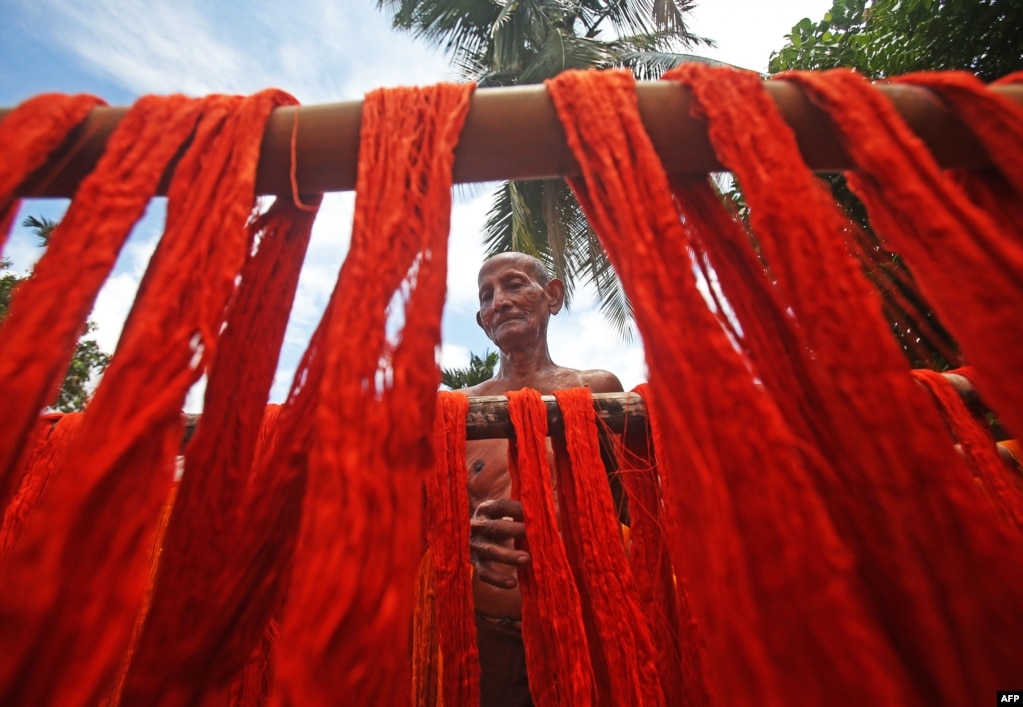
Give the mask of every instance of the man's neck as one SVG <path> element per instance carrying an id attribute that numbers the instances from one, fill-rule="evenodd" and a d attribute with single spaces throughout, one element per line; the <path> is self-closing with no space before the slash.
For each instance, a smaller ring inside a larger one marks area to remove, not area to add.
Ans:
<path id="1" fill-rule="evenodd" d="M 532 349 L 524 350 L 513 350 L 501 353 L 499 373 L 497 377 L 511 385 L 519 387 L 537 387 L 535 382 L 547 380 L 559 368 L 551 359 L 546 345 Z"/>

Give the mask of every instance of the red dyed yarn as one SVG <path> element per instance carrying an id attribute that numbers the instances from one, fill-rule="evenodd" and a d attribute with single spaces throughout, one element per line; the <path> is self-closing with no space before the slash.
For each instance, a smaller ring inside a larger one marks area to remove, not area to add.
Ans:
<path id="1" fill-rule="evenodd" d="M 258 251 L 249 256 L 241 272 L 241 284 L 229 307 L 226 321 L 209 374 L 203 416 L 185 454 L 185 469 L 166 537 L 159 577 L 148 618 L 124 690 L 125 699 L 134 704 L 169 704 L 173 690 L 181 690 L 184 702 L 208 689 L 209 663 L 203 650 L 192 644 L 206 633 L 200 626 L 210 621 L 207 597 L 218 577 L 231 567 L 230 555 L 239 534 L 250 532 L 241 513 L 269 394 L 315 213 L 300 209 L 288 199 L 280 199 L 265 213 L 249 223 L 249 241 L 258 240 Z"/>
<path id="2" fill-rule="evenodd" d="M 435 574 L 430 551 L 426 549 L 420 564 L 420 573 L 416 588 L 416 606 L 413 613 L 410 659 L 411 673 L 410 704 L 424 707 L 442 704 L 442 693 L 441 680 L 445 669 L 439 645 L 438 614 Z M 467 629 L 457 640 L 469 646 L 475 634 L 473 626 L 472 633 Z M 478 691 L 471 681 L 467 689 Z M 453 670 L 460 671 L 460 666 L 454 665 Z"/>
<path id="3" fill-rule="evenodd" d="M 249 99 L 214 97 L 200 101 L 195 109 L 182 109 L 183 100 L 142 104 L 133 123 L 157 124 L 163 134 L 172 134 L 183 114 L 203 116 L 170 185 L 167 230 L 152 260 L 112 362 L 85 415 L 78 440 L 66 461 L 80 471 L 77 484 L 63 471 L 34 513 L 4 578 L 11 590 L 0 596 L 0 608 L 5 624 L 0 679 L 5 702 L 94 702 L 106 688 L 129 641 L 134 614 L 147 579 L 145 551 L 170 484 L 181 432 L 180 409 L 189 386 L 201 375 L 203 358 L 211 356 L 235 279 L 251 247 L 245 224 L 253 206 L 254 177 L 264 122 L 282 94 L 270 90 Z M 164 166 L 155 158 L 132 180 L 139 190 L 155 185 Z M 82 220 L 66 217 L 60 227 L 72 230 L 101 216 L 89 210 L 105 203 L 84 201 Z M 180 108 L 169 123 L 160 120 L 168 102 Z M 38 303 L 33 313 L 58 305 L 50 296 Z M 51 286 L 51 278 L 40 276 L 41 262 L 35 278 Z M 55 235 L 46 257 L 53 256 L 59 233 Z M 126 191 L 115 179 L 109 191 Z M 104 433 L 111 428 L 119 430 L 116 437 Z"/>
<path id="4" fill-rule="evenodd" d="M 522 598 L 522 632 L 530 690 L 534 702 L 538 707 L 590 705 L 596 703 L 595 684 L 579 592 L 575 584 L 558 523 L 546 446 L 547 426 L 546 407 L 539 392 L 530 388 L 507 393 L 509 415 L 515 434 L 509 445 L 509 470 L 512 480 L 512 497 L 517 497 L 522 502 L 526 536 L 521 543 L 521 549 L 532 554 L 532 563 L 518 569 L 518 580 Z"/>
<path id="5" fill-rule="evenodd" d="M 38 480 L 32 473 L 36 418 L 62 374 L 73 341 L 127 231 L 167 163 L 204 112 L 195 145 L 178 169 L 167 230 L 112 367 L 83 422 L 85 429 L 28 517 L 24 538 L 0 576 L 0 691 L 6 703 L 95 702 L 117 673 L 147 574 L 146 552 L 178 442 L 177 410 L 189 383 L 211 362 L 205 427 L 189 451 L 189 469 L 213 474 L 192 497 L 196 513 L 168 543 L 183 552 L 179 568 L 158 578 L 156 599 L 191 590 L 183 548 L 210 549 L 195 565 L 210 569 L 221 556 L 224 570 L 203 578 L 209 609 L 165 667 L 175 689 L 139 688 L 166 702 L 263 702 L 269 690 L 275 619 L 296 566 L 282 644 L 279 701 L 389 703 L 404 697 L 405 632 L 419 550 L 421 488 L 429 463 L 443 266 L 451 153 L 468 99 L 465 88 L 429 94 L 430 109 L 398 97 L 368 100 L 353 251 L 282 416 L 280 445 L 258 441 L 256 431 L 272 353 L 250 352 L 243 346 L 263 315 L 272 331 L 283 315 L 244 304 L 261 275 L 234 283 L 259 228 L 243 228 L 252 205 L 248 185 L 267 102 L 238 119 L 233 98 L 181 104 L 187 116 L 134 114 L 135 133 L 112 140 L 103 192 L 76 198 L 35 295 L 19 295 L 17 325 L 1 331 L 0 392 L 18 404 L 0 426 L 0 500 Z M 1021 582 L 1016 536 L 999 526 L 949 447 L 940 422 L 911 381 L 844 243 L 848 227 L 799 161 L 794 144 L 753 77 L 688 68 L 674 75 L 692 86 L 719 155 L 745 186 L 758 253 L 704 182 L 666 180 L 640 129 L 630 85 L 614 79 L 559 79 L 552 89 L 586 174 L 575 186 L 627 284 L 649 351 L 658 478 L 639 474 L 629 490 L 652 522 L 634 520 L 632 573 L 649 615 L 668 616 L 681 641 L 658 655 L 662 682 L 684 665 L 685 699 L 700 705 L 712 683 L 724 703 L 962 703 L 1015 677 Z M 839 107 L 847 79 L 809 78 L 859 154 L 871 215 L 928 288 L 949 290 L 938 310 L 961 339 L 986 326 L 1009 331 L 972 344 L 982 392 L 1009 421 L 1018 415 L 1018 343 L 1019 266 L 1014 173 L 1018 139 L 996 144 L 1003 174 L 983 182 L 972 174 L 963 188 L 919 158 L 897 124 L 861 125 L 854 113 L 883 114 L 870 98 Z M 526 629 L 531 675 L 544 698 L 578 705 L 637 687 L 618 678 L 645 670 L 587 639 L 579 609 L 558 613 L 573 590 L 525 588 L 529 598 Z M 542 487 L 551 480 L 536 402 L 529 400 L 519 441 L 527 450 L 529 490 L 530 541 L 557 545 L 556 522 Z M 709 313 L 692 280 L 691 252 L 719 276 L 728 303 Z M 385 311 L 401 290 L 409 324 L 396 343 L 384 338 Z M 114 207 L 122 168 L 133 196 L 110 228 L 96 216 Z M 985 141 L 1002 139 L 990 119 L 961 112 Z M 587 645 L 594 649 L 600 682 L 578 669 Z M 902 146 L 859 143 L 879 125 Z M 573 481 L 561 480 L 563 510 L 595 503 L 573 499 Z M 532 545 L 541 574 L 558 564 L 543 546 Z M 587 584 L 585 562 L 575 561 L 589 606 L 603 598 Z M 28 351 L 46 360 L 20 368 L 4 361 Z M 239 390 L 240 420 L 225 413 L 228 390 Z M 207 546 L 192 522 L 222 530 Z M 143 136 L 143 118 L 175 137 Z M 590 636 L 606 636 L 595 625 L 612 611 L 593 611 Z M 602 477 L 584 478 L 585 491 L 598 491 Z M 969 289 L 978 269 L 995 274 Z M 181 680 L 182 665 L 200 666 L 194 676 Z M 564 526 L 568 544 L 585 533 Z M 944 276 L 965 262 L 972 273 Z M 227 156 L 225 143 L 246 148 Z"/>
<path id="6" fill-rule="evenodd" d="M 94 171 L 82 182 L 68 211 L 51 236 L 47 250 L 37 264 L 32 277 L 16 290 L 0 331 L 0 397 L 20 401 L 17 406 L 6 409 L 0 431 L 0 506 L 10 496 L 13 473 L 23 452 L 25 436 L 41 410 L 55 398 L 82 329 L 102 283 L 112 269 L 121 246 L 153 195 L 168 163 L 190 135 L 201 110 L 201 103 L 177 95 L 168 98 L 142 97 L 118 125 Z"/>
<path id="7" fill-rule="evenodd" d="M 940 421 L 908 377 L 904 360 L 890 338 L 875 297 L 867 289 L 841 243 L 845 222 L 799 160 L 794 140 L 756 78 L 684 69 L 672 74 L 692 87 L 720 159 L 736 173 L 749 203 L 754 235 L 813 358 L 803 380 L 815 387 L 822 406 L 812 429 L 828 466 L 815 466 L 815 481 L 839 532 L 857 556 L 859 570 L 887 634 L 908 668 L 916 690 L 927 699 L 955 703 L 968 700 L 969 684 L 992 685 L 994 675 L 1008 669 L 1008 645 L 994 645 L 982 638 L 1001 619 L 1013 623 L 1020 619 L 998 599 L 999 609 L 977 601 L 976 575 L 992 578 L 979 593 L 1002 597 L 1019 583 L 1000 575 L 996 555 L 1009 551 L 1012 541 L 991 523 L 978 494 L 961 473 L 960 462 L 941 439 Z M 888 163 L 900 162 L 897 150 L 884 154 Z M 842 115 L 862 112 L 859 102 Z"/>
<path id="8" fill-rule="evenodd" d="M 44 492 L 54 470 L 60 467 L 68 448 L 77 433 L 82 417 L 80 413 L 44 415 L 36 425 L 36 440 L 28 460 L 17 491 L 2 515 L 3 521 L 0 530 L 0 567 L 18 540 L 28 516 Z"/>
<path id="9" fill-rule="evenodd" d="M 831 114 L 842 141 L 859 170 L 849 174 L 849 187 L 864 201 L 876 232 L 901 253 L 920 284 L 920 289 L 961 345 L 965 357 L 975 369 L 977 386 L 982 396 L 1012 430 L 1023 429 L 1023 383 L 1017 373 L 1023 369 L 1023 330 L 1014 324 L 1023 302 L 1023 242 L 999 229 L 993 218 L 973 205 L 939 169 L 930 154 L 895 113 L 891 105 L 856 74 L 836 70 L 823 75 L 804 73 L 783 74 L 784 79 L 798 82 L 813 100 Z M 1019 143 L 1009 143 L 999 161 L 1018 161 Z M 959 115 L 972 124 L 971 116 Z"/>
<path id="10" fill-rule="evenodd" d="M 57 94 L 41 94 L 23 102 L 7 115 L 0 124 L 0 154 L 4 155 L 3 165 L 0 169 L 0 251 L 4 245 L 9 234 L 11 222 L 17 211 L 18 200 L 15 195 L 17 189 L 32 172 L 43 164 L 51 153 L 65 141 L 71 131 L 80 124 L 94 107 L 106 105 L 102 99 L 86 94 L 69 95 Z"/>
<path id="11" fill-rule="evenodd" d="M 210 647 L 208 640 L 216 637 L 208 630 L 209 622 L 200 629 L 207 641 L 199 641 L 199 651 L 210 660 L 202 669 L 189 680 L 195 692 L 202 690 L 201 703 L 211 705 L 228 704 L 234 707 L 259 707 L 268 703 L 272 689 L 275 667 L 276 646 L 284 600 L 280 600 L 268 620 L 263 617 L 246 631 L 236 631 L 244 635 L 244 639 L 230 641 L 218 651 Z M 249 496 L 274 491 L 255 474 L 256 470 L 266 471 L 277 446 L 280 429 L 278 423 L 282 406 L 278 404 L 266 405 L 258 438 L 253 468 L 246 491 Z M 245 535 L 258 537 L 266 531 L 244 517 L 241 522 L 246 528 Z M 245 662 L 238 668 L 244 650 L 254 642 L 250 638 L 262 626 L 262 632 Z M 232 553 L 221 576 L 230 575 L 237 566 L 237 559 Z M 276 574 L 286 575 L 286 571 L 282 568 Z M 242 504 L 241 512 L 249 507 Z"/>
<path id="12" fill-rule="evenodd" d="M 408 697 L 408 633 L 414 602 L 414 587 L 422 546 L 423 482 L 433 460 L 432 438 L 435 397 L 440 375 L 433 358 L 440 339 L 440 322 L 444 297 L 453 154 L 469 104 L 473 86 L 438 85 L 427 89 L 399 89 L 369 93 L 363 103 L 355 217 L 350 250 L 329 307 L 311 346 L 312 355 L 294 400 L 305 409 L 307 478 L 298 545 L 282 629 L 274 700 L 301 705 L 334 704 L 340 694 L 354 704 L 394 704 Z M 396 343 L 384 336 L 389 305 L 399 291 L 404 305 L 404 326 Z"/>
<path id="13" fill-rule="evenodd" d="M 836 534 L 812 482 L 812 462 L 798 454 L 799 444 L 772 401 L 755 386 L 747 362 L 735 350 L 698 292 L 666 177 L 640 121 L 631 76 L 624 74 L 568 74 L 549 82 L 548 87 L 584 176 L 572 184 L 588 217 L 605 244 L 629 294 L 646 345 L 652 388 L 677 393 L 654 397 L 653 412 L 672 433 L 658 452 L 666 507 L 683 523 L 683 546 L 672 546 L 676 567 L 686 567 L 694 587 L 694 611 L 705 632 L 713 681 L 727 703 L 779 703 L 841 699 L 851 703 L 902 701 L 904 682 L 896 657 L 879 632 L 853 570 L 851 555 Z"/>
<path id="14" fill-rule="evenodd" d="M 938 372 L 922 369 L 913 371 L 914 378 L 929 390 L 941 410 L 952 437 L 960 446 L 974 476 L 989 498 L 997 514 L 1023 530 L 1023 489 L 1016 474 L 1009 470 L 996 452 L 994 439 L 986 423 L 979 420 L 968 410 L 962 399 L 948 380 Z"/>
<path id="15" fill-rule="evenodd" d="M 656 666 L 656 653 L 629 567 L 606 472 L 601 457 L 592 396 L 587 388 L 554 391 L 564 422 L 564 436 L 553 440 L 556 457 L 555 473 L 560 523 L 570 566 L 573 571 L 579 591 L 597 689 L 597 703 L 609 705 L 662 705 L 665 699 Z"/>
<path id="16" fill-rule="evenodd" d="M 1023 165 L 1018 158 L 1019 145 L 1023 144 L 1023 107 L 1007 98 L 989 90 L 976 76 L 967 72 L 917 72 L 894 78 L 894 82 L 925 87 L 939 95 L 945 106 L 967 123 L 982 145 L 997 169 L 958 174 L 960 184 L 975 203 L 997 222 L 1001 228 L 1023 238 L 1023 174 Z M 1014 77 L 1010 76 L 1002 81 L 1012 82 Z"/>
<path id="17" fill-rule="evenodd" d="M 629 560 L 636 587 L 644 607 L 647 622 L 658 652 L 657 665 L 666 704 L 704 706 L 713 703 L 707 660 L 705 640 L 691 610 L 689 582 L 684 567 L 673 568 L 668 546 L 685 547 L 678 525 L 662 506 L 656 449 L 664 446 L 663 433 L 657 416 L 649 416 L 647 435 L 625 434 L 624 448 L 619 456 L 620 475 L 628 497 L 630 521 L 630 541 Z M 644 400 L 649 411 L 653 393 L 646 383 L 634 389 Z"/>
<path id="18" fill-rule="evenodd" d="M 472 585 L 472 567 L 468 559 L 469 535 L 465 448 L 468 398 L 459 393 L 439 392 L 437 402 L 434 469 L 426 478 L 426 539 L 435 579 L 434 592 L 443 599 L 442 610 L 434 604 L 436 629 L 442 667 L 441 680 L 442 705 L 474 705 L 479 703 L 479 660 L 476 637 Z"/>
<path id="19" fill-rule="evenodd" d="M 161 510 L 152 540 L 146 556 L 148 569 L 145 589 L 135 618 L 129 647 L 121 659 L 117 675 L 112 687 L 104 694 L 100 703 L 101 707 L 114 707 L 122 702 L 122 692 L 127 673 L 139 636 L 148 616 L 157 572 L 161 559 L 163 539 L 175 500 L 178 485 L 173 485 Z"/>
<path id="20" fill-rule="evenodd" d="M 814 433 L 816 411 L 821 406 L 814 387 L 803 385 L 809 352 L 799 336 L 797 323 L 786 311 L 785 302 L 769 280 L 769 274 L 754 248 L 746 228 L 722 204 L 721 196 L 707 178 L 702 177 L 675 177 L 670 181 L 675 203 L 684 218 L 685 234 L 697 264 L 707 281 L 712 277 L 727 296 L 727 303 L 717 302 L 717 319 L 754 367 L 758 378 L 781 411 L 786 422 L 801 440 L 811 438 Z M 800 395 L 788 394 L 799 389 Z M 814 464 L 824 463 L 817 457 Z M 741 323 L 741 332 L 735 323 Z"/>

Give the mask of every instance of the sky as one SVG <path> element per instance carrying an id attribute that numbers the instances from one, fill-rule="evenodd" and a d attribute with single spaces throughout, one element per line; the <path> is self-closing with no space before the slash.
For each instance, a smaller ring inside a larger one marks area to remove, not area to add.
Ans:
<path id="1" fill-rule="evenodd" d="M 129 105 L 143 94 L 252 93 L 270 86 L 285 89 L 305 105 L 357 100 L 374 88 L 405 85 L 425 85 L 458 78 L 441 51 L 391 29 L 389 19 L 372 0 L 91 0 L 0 0 L 0 107 L 11 107 L 34 95 L 52 91 L 95 94 L 113 105 Z M 714 40 L 717 46 L 692 52 L 764 73 L 772 51 L 781 47 L 790 28 L 806 16 L 817 22 L 832 5 L 830 0 L 702 0 L 686 19 L 692 33 Z M 470 352 L 480 355 L 493 346 L 476 326 L 476 274 L 484 256 L 480 233 L 495 185 L 456 189 L 452 216 L 447 303 L 445 307 L 441 364 L 446 367 L 467 366 Z M 270 399 L 278 403 L 286 396 L 298 361 L 327 301 L 348 245 L 354 202 L 353 193 L 329 194 L 316 221 Z M 577 368 L 604 368 L 617 374 L 627 390 L 647 379 L 641 342 L 624 343 L 595 307 L 591 292 L 581 291 L 569 311 L 560 313 L 550 324 L 550 352 L 555 363 Z M 112 352 L 145 267 L 163 229 L 164 203 L 158 198 L 135 229 L 96 304 L 92 317 L 98 326 L 96 337 L 103 350 Z M 17 225 L 2 255 L 13 260 L 15 272 L 27 271 L 41 252 L 29 231 Z M 29 214 L 59 219 L 67 204 L 66 200 L 25 200 L 16 223 Z M 202 381 L 190 393 L 185 406 L 189 412 L 201 410 Z"/>

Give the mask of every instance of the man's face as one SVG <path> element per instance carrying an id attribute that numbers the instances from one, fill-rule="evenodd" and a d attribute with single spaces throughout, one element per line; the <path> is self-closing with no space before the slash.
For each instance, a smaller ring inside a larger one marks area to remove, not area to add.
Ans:
<path id="1" fill-rule="evenodd" d="M 560 307 L 560 301 L 554 302 L 548 293 L 548 288 L 541 284 L 528 257 L 506 254 L 492 258 L 485 263 L 480 271 L 478 280 L 480 305 L 477 320 L 487 335 L 502 350 L 518 344 L 527 344 L 544 336 L 549 316 Z"/>

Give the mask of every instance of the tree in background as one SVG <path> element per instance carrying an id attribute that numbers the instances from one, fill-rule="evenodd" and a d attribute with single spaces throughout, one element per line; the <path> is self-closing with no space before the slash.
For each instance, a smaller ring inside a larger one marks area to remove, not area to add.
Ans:
<path id="1" fill-rule="evenodd" d="M 625 67 L 641 79 L 651 79 L 684 61 L 705 60 L 679 51 L 711 43 L 686 29 L 685 16 L 696 4 L 689 0 L 378 0 L 378 7 L 392 13 L 394 27 L 439 46 L 449 54 L 462 77 L 484 87 L 538 84 L 568 69 Z M 483 231 L 487 255 L 512 250 L 528 253 L 548 263 L 554 273 L 565 281 L 568 297 L 578 282 L 593 283 L 604 314 L 626 340 L 633 334 L 630 306 L 603 250 L 564 180 L 509 181 L 498 188 Z"/>
<path id="2" fill-rule="evenodd" d="M 988 82 L 1023 68 L 1023 4 L 1018 0 L 837 0 L 821 21 L 815 23 L 806 18 L 792 28 L 788 43 L 772 56 L 769 67 L 772 73 L 788 69 L 827 69 L 841 66 L 855 68 L 871 78 L 881 78 L 922 70 L 968 70 Z"/>
<path id="3" fill-rule="evenodd" d="M 854 68 L 873 80 L 920 70 L 968 70 L 987 82 L 1023 68 L 1023 3 L 1016 0 L 837 0 L 819 23 L 805 18 L 793 27 L 787 43 L 770 58 L 769 69 L 773 73 L 791 69 L 822 70 L 841 67 Z M 829 175 L 833 194 L 861 228 L 856 243 L 865 274 L 882 294 L 886 316 L 911 365 L 942 370 L 958 363 L 959 357 L 956 344 L 921 295 L 899 255 L 890 251 L 871 229 L 863 204 L 851 193 L 841 175 Z"/>
<path id="4" fill-rule="evenodd" d="M 62 412 L 83 410 L 90 394 L 90 382 L 94 376 L 101 375 L 109 363 L 111 357 L 102 351 L 95 340 L 85 337 L 96 329 L 95 324 L 90 320 L 85 326 L 81 337 L 78 342 L 57 398 L 52 407 Z M 27 279 L 31 275 L 17 275 L 9 271 L 13 264 L 7 259 L 0 259 L 0 321 L 6 316 L 14 290 L 21 281 Z M 56 227 L 56 223 L 45 218 L 40 219 L 30 216 L 23 223 L 24 227 L 31 228 L 39 239 L 44 248 L 52 231 Z"/>
<path id="5" fill-rule="evenodd" d="M 482 358 L 470 352 L 470 362 L 468 367 L 462 368 L 442 369 L 442 383 L 450 389 L 455 390 L 473 386 L 492 378 L 499 359 L 498 352 L 487 350 Z"/>

